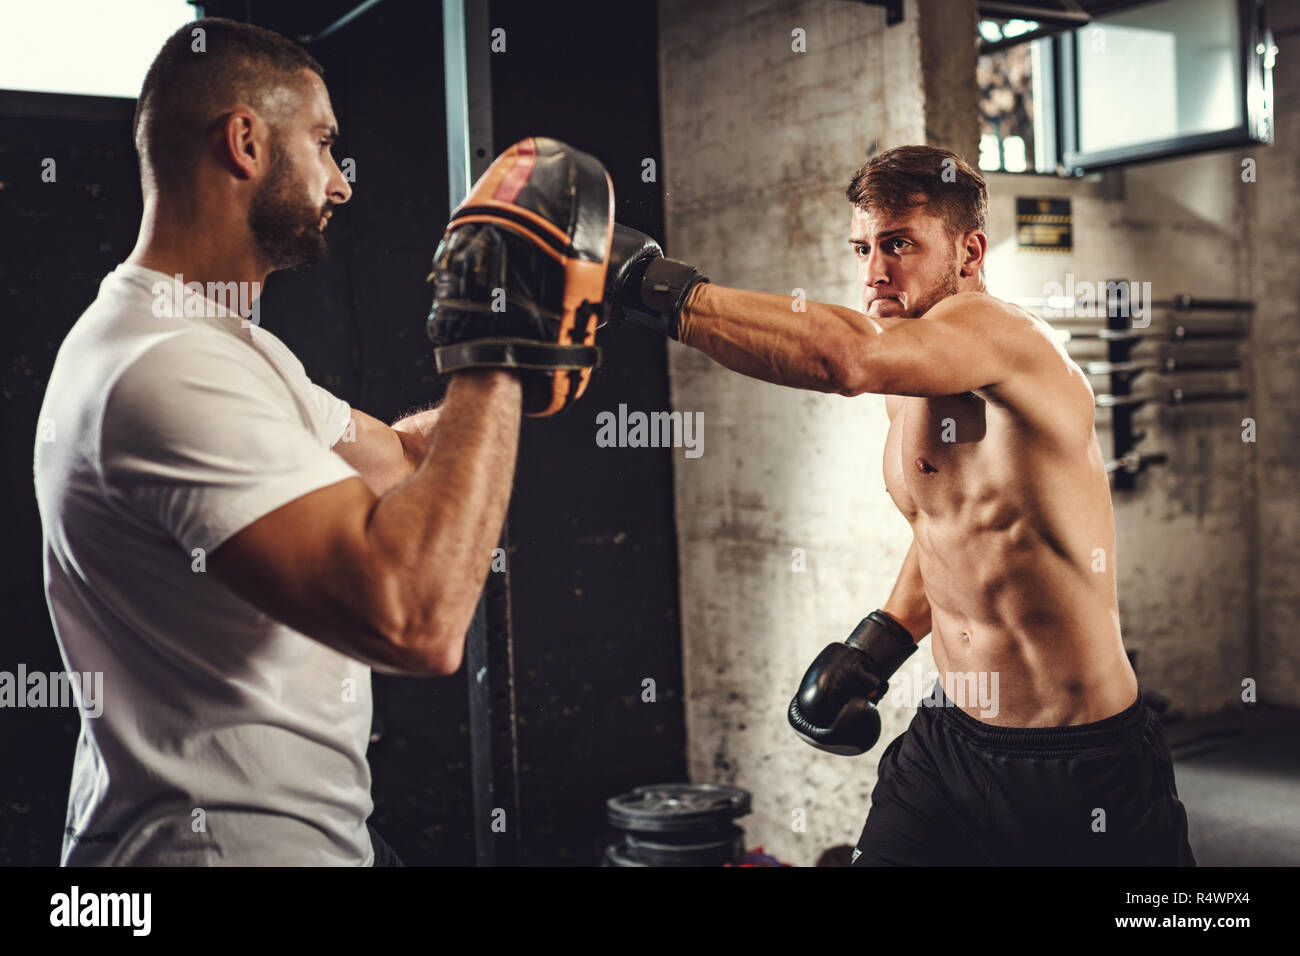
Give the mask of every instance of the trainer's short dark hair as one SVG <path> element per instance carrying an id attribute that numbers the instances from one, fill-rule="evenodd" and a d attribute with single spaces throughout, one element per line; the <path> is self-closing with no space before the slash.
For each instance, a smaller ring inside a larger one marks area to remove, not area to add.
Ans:
<path id="1" fill-rule="evenodd" d="M 279 88 L 303 91 L 302 71 L 309 70 L 323 77 L 323 68 L 303 47 L 272 31 L 230 19 L 206 18 L 185 24 L 167 39 L 147 72 L 137 104 L 134 122 L 134 141 L 140 159 L 142 179 L 164 188 L 183 184 L 192 170 L 214 124 L 239 103 L 244 103 L 264 114 L 274 129 L 285 119 L 284 106 L 269 95 Z"/>
<path id="2" fill-rule="evenodd" d="M 917 206 L 925 205 L 942 218 L 950 235 L 955 238 L 973 230 L 986 231 L 988 195 L 986 183 L 982 175 L 957 154 L 948 150 L 924 145 L 909 145 L 888 150 L 875 156 L 858 169 L 847 186 L 846 197 L 857 207 L 867 210 L 878 210 L 892 216 L 900 216 Z"/>

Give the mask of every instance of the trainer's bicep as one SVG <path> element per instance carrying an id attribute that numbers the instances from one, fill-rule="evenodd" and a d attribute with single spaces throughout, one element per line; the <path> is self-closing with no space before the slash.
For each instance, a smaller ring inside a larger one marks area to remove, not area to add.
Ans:
<path id="1" fill-rule="evenodd" d="M 349 478 L 299 497 L 261 517 L 229 538 L 209 556 L 208 566 L 217 579 L 243 599 L 284 624 L 372 666 L 408 668 L 413 665 L 392 637 L 399 626 L 399 614 L 384 604 L 383 568 L 367 555 L 366 523 L 376 498 L 360 478 Z"/>
<path id="2" fill-rule="evenodd" d="M 400 435 L 391 427 L 354 407 L 351 411 L 351 425 L 331 449 L 359 473 L 375 496 L 382 496 L 410 476 L 412 468 Z"/>

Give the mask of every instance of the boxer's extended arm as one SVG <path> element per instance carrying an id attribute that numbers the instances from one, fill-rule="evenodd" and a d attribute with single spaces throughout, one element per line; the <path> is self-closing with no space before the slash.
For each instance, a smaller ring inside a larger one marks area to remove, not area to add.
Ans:
<path id="1" fill-rule="evenodd" d="M 851 308 L 714 285 L 691 265 L 664 257 L 656 241 L 630 228 L 616 225 L 607 275 L 606 297 L 612 322 L 632 322 L 656 330 L 702 351 L 729 368 L 769 382 L 849 396 L 871 393 L 929 397 L 955 395 L 1000 385 L 1000 399 L 1030 414 L 1065 396 L 1068 358 L 1049 336 L 1045 323 L 983 292 L 964 292 L 949 296 L 930 308 L 921 319 L 872 318 Z"/>
<path id="2" fill-rule="evenodd" d="M 931 612 L 920 571 L 917 545 L 914 538 L 892 591 L 882 609 L 907 629 L 919 643 L 932 629 Z"/>
<path id="3" fill-rule="evenodd" d="M 846 380 L 845 343 L 864 343 L 880 334 L 880 324 L 854 309 L 815 302 L 801 303 L 792 297 L 730 288 L 702 282 L 690 294 L 680 320 L 680 340 L 734 371 L 772 383 L 825 392 L 843 392 Z"/>
<path id="4" fill-rule="evenodd" d="M 870 393 L 921 396 L 953 395 L 1004 383 L 1035 360 L 1046 360 L 1053 347 L 1029 316 L 1018 313 L 996 298 L 977 292 L 958 293 L 935 304 L 922 319 L 872 318 L 850 308 L 808 301 L 796 312 L 793 298 L 701 283 L 692 290 L 680 317 L 681 340 L 735 371 L 771 382 L 849 396 Z"/>
<path id="5" fill-rule="evenodd" d="M 358 471 L 372 492 L 378 496 L 382 496 L 410 477 L 423 461 L 427 453 L 441 410 L 437 407 L 406 416 L 390 426 L 354 408 L 351 412 L 352 428 L 333 446 L 333 450 Z"/>
<path id="6" fill-rule="evenodd" d="M 210 556 L 209 567 L 224 584 L 269 615 L 333 648 L 386 671 L 450 674 L 460 667 L 463 639 L 488 572 L 492 548 L 497 544 L 510 496 L 521 417 L 521 387 L 515 375 L 500 371 L 474 370 L 454 374 L 427 455 L 408 480 L 380 498 L 360 479 L 347 479 L 299 498 L 251 523 Z"/>

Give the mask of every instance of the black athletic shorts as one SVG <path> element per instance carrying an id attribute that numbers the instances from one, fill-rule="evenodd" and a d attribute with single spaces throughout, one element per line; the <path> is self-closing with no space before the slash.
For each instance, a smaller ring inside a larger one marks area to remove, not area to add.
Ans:
<path id="1" fill-rule="evenodd" d="M 1171 754 L 1165 734 L 1141 694 L 1127 710 L 1095 723 L 1049 728 L 1003 728 L 979 721 L 952 704 L 938 681 L 904 733 L 892 741 L 882 755 L 870 810 L 853 857 L 855 866 L 942 865 L 1123 865 L 1194 866 L 1185 810 L 1177 796 Z"/>

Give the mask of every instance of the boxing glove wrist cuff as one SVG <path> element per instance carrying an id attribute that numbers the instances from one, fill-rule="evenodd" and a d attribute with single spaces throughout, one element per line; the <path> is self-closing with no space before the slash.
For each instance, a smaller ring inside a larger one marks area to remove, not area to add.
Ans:
<path id="1" fill-rule="evenodd" d="M 636 317 L 658 319 L 648 324 L 674 339 L 679 339 L 680 315 L 692 290 L 696 285 L 709 280 L 694 267 L 682 262 L 657 256 L 648 263 L 640 283 L 640 301 L 646 314 Z"/>
<path id="2" fill-rule="evenodd" d="M 845 642 L 868 656 L 873 664 L 872 672 L 884 682 L 916 651 L 916 641 L 912 634 L 902 625 L 882 610 L 876 610 L 862 620 Z"/>

